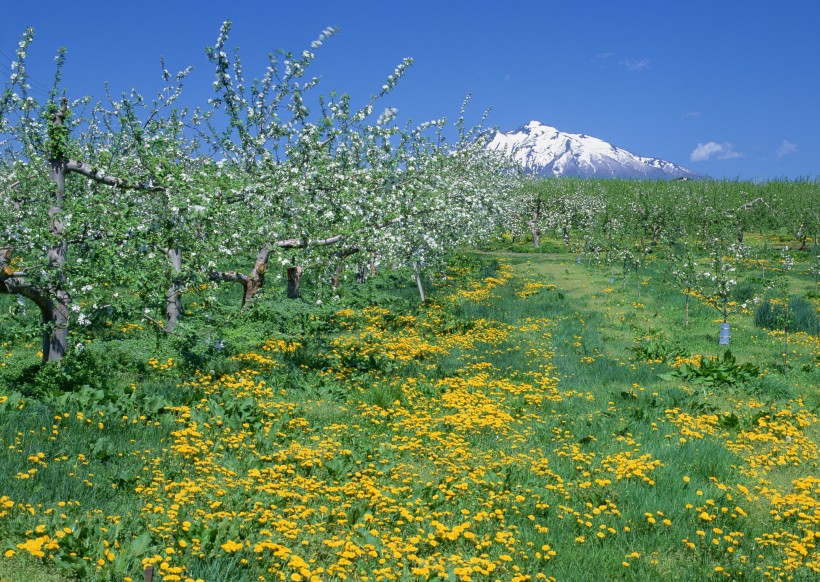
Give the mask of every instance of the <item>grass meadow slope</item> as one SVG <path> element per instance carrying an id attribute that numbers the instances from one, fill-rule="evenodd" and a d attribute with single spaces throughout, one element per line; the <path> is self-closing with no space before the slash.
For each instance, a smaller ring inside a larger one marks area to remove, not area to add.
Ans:
<path id="1" fill-rule="evenodd" d="M 87 347 L 70 392 L 56 389 L 65 378 L 24 375 L 24 360 L 37 357 L 21 341 L 4 343 L 0 411 L 0 580 L 142 580 L 146 568 L 154 567 L 154 579 L 195 581 L 306 580 L 816 580 L 820 572 L 820 337 L 805 332 L 785 333 L 755 325 L 754 289 L 733 302 L 731 352 L 718 345 L 720 314 L 696 294 L 690 297 L 690 325 L 684 324 L 685 295 L 665 279 L 660 265 L 652 263 L 624 278 L 565 254 L 486 253 L 459 257 L 435 281 L 427 305 L 412 298 L 413 281 L 372 280 L 372 292 L 351 292 L 333 306 L 290 303 L 287 327 L 260 316 L 224 332 L 237 348 L 224 356 L 169 348 L 149 330 L 122 323 L 118 339 Z M 132 368 L 109 367 L 104 390 L 93 362 L 103 354 Z M 792 292 L 812 296 L 798 260 L 792 273 Z M 754 287 L 752 268 L 737 289 Z"/>

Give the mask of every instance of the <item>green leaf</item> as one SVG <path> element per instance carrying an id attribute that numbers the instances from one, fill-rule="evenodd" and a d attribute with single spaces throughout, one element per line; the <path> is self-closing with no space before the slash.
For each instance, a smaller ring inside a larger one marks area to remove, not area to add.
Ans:
<path id="1" fill-rule="evenodd" d="M 128 552 L 131 557 L 139 557 L 147 551 L 150 545 L 151 539 L 151 534 L 146 532 L 131 542 Z"/>

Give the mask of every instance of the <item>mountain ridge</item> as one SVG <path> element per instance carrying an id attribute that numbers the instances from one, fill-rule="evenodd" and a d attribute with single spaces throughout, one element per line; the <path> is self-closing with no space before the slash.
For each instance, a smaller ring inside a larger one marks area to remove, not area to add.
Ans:
<path id="1" fill-rule="evenodd" d="M 562 132 L 555 128 L 536 121 L 531 121 L 508 133 L 497 132 L 487 146 L 491 149 L 508 152 L 529 173 L 548 176 L 660 179 L 700 179 L 706 177 L 687 168 L 659 158 L 639 156 L 603 140 L 584 134 L 574 134 Z"/>

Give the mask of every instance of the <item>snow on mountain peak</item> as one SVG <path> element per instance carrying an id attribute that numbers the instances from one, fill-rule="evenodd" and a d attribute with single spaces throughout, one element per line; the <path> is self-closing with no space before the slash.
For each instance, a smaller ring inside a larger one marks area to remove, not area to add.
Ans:
<path id="1" fill-rule="evenodd" d="M 600 139 L 583 134 L 564 133 L 555 128 L 534 120 L 508 133 L 497 132 L 488 147 L 492 149 L 509 153 L 528 173 L 551 176 L 668 179 L 683 178 L 699 178 L 704 177 L 677 164 L 655 158 L 637 156 Z"/>

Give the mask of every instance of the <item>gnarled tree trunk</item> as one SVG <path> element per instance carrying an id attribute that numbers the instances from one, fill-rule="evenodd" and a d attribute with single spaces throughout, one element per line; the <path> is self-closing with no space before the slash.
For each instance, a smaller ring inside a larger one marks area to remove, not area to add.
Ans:
<path id="1" fill-rule="evenodd" d="M 243 286 L 242 308 L 243 312 L 249 308 L 254 298 L 264 284 L 268 264 L 268 260 L 272 246 L 268 244 L 258 251 L 254 266 L 248 275 L 234 271 L 224 272 L 213 272 L 209 274 L 209 280 L 216 281 L 237 282 Z"/>
<path id="2" fill-rule="evenodd" d="M 293 299 L 300 298 L 300 282 L 303 272 L 303 267 L 299 266 L 292 266 L 287 268 L 287 297 Z"/>
<path id="3" fill-rule="evenodd" d="M 15 272 L 11 266 L 12 248 L 2 248 L 0 252 L 0 294 L 7 294 L 18 295 L 30 300 L 39 308 L 44 326 L 42 338 L 42 359 L 43 363 L 60 359 L 67 352 L 68 332 L 68 326 L 71 298 L 65 291 L 61 290 L 52 293 L 46 288 L 32 284 L 27 280 L 25 272 Z"/>
<path id="4" fill-rule="evenodd" d="M 266 244 L 257 254 L 255 265 L 248 275 L 234 271 L 209 273 L 209 280 L 216 281 L 237 282 L 244 286 L 242 305 L 244 311 L 249 307 L 253 299 L 264 284 L 270 253 L 273 247 L 286 248 L 305 248 L 310 245 L 324 246 L 337 244 L 344 240 L 342 235 L 336 235 L 325 239 L 311 240 L 294 238 L 281 240 L 274 243 Z M 299 298 L 299 288 L 301 276 L 303 271 L 303 267 L 291 267 L 287 269 L 288 277 L 288 298 Z M 346 256 L 347 251 L 342 251 L 340 256 Z M 357 252 L 357 248 L 351 252 Z"/>

